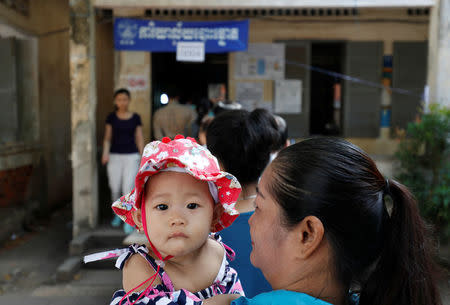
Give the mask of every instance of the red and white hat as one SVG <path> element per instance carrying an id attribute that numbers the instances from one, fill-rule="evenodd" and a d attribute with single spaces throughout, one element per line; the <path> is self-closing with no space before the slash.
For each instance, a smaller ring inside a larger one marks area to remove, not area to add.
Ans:
<path id="1" fill-rule="evenodd" d="M 215 227 L 213 232 L 219 231 L 229 226 L 238 217 L 239 213 L 234 207 L 241 191 L 241 186 L 235 177 L 228 173 L 221 171 L 217 160 L 207 149 L 200 145 L 192 138 L 187 138 L 179 135 L 173 140 L 166 137 L 159 141 L 153 141 L 145 146 L 141 160 L 139 170 L 135 179 L 135 188 L 128 194 L 123 196 L 112 204 L 113 211 L 123 220 L 130 225 L 135 226 L 134 220 L 131 215 L 131 210 L 139 208 L 142 198 L 144 187 L 150 176 L 154 175 L 162 171 L 180 171 L 189 174 L 198 180 L 207 181 L 212 196 L 216 204 L 221 204 L 223 210 Z"/>

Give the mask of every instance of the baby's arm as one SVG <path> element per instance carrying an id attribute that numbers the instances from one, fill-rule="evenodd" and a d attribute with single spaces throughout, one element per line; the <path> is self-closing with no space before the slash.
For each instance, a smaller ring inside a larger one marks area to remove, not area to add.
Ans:
<path id="1" fill-rule="evenodd" d="M 130 257 L 125 263 L 123 270 L 123 289 L 127 292 L 134 289 L 155 274 L 155 272 L 148 262 L 139 254 L 135 254 Z M 141 291 L 148 287 L 151 283 L 151 280 L 135 290 L 137 292 Z M 152 285 L 153 286 L 157 285 L 161 283 L 160 279 L 157 275 Z"/>

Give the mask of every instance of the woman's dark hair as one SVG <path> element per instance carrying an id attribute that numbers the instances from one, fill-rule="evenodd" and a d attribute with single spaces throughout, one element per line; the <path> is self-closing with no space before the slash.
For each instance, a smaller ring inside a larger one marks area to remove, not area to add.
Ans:
<path id="1" fill-rule="evenodd" d="M 406 187 L 392 179 L 386 180 L 378 170 L 374 162 L 359 148 L 343 139 L 335 138 L 312 138 L 290 146 L 281 151 L 271 165 L 273 175 L 269 191 L 282 210 L 282 224 L 289 228 L 299 223 L 305 216 L 312 215 L 320 219 L 325 229 L 325 235 L 332 248 L 336 277 L 348 290 L 351 284 L 357 283 L 361 290 L 359 305 L 403 305 L 442 304 L 436 285 L 437 269 L 432 259 L 431 244 L 426 225 L 420 216 L 416 201 Z M 392 211 L 389 215 L 385 202 L 385 196 L 392 198 Z"/>
<path id="2" fill-rule="evenodd" d="M 131 99 L 131 95 L 129 90 L 124 88 L 119 88 L 121 89 L 116 90 L 113 95 L 114 100 L 115 99 L 117 95 L 122 94 L 123 94 L 127 95 L 129 99 Z"/>
<path id="3" fill-rule="evenodd" d="M 251 112 L 244 110 L 228 110 L 215 117 L 208 127 L 207 132 L 207 146 L 211 153 L 216 156 L 223 166 L 225 170 L 236 176 L 241 184 L 255 183 L 270 160 L 270 154 L 273 150 L 274 145 L 278 142 L 279 136 L 276 123 L 272 115 L 266 109 L 257 109 Z"/>

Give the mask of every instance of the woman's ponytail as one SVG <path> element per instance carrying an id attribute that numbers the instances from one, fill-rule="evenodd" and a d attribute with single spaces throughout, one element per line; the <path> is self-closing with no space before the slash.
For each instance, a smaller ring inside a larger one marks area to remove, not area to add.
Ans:
<path id="1" fill-rule="evenodd" d="M 442 305 L 436 283 L 437 268 L 433 260 L 431 239 L 429 235 L 429 229 L 419 214 L 417 203 L 410 191 L 402 184 L 390 179 L 386 180 L 385 195 L 391 196 L 393 204 L 391 216 L 386 219 L 385 223 L 383 248 L 379 259 L 369 277 L 361 287 L 360 305 Z"/>

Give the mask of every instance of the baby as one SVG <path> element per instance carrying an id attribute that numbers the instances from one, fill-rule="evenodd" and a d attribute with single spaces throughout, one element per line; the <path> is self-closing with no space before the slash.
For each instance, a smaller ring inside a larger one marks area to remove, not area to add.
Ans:
<path id="1" fill-rule="evenodd" d="M 123 288 L 114 293 L 111 304 L 200 304 L 204 299 L 221 294 L 244 294 L 236 271 L 229 267 L 227 258 L 234 259 L 234 251 L 222 244 L 218 235 L 209 232 L 217 232 L 230 225 L 239 213 L 233 208 L 241 190 L 240 185 L 234 176 L 221 171 L 215 157 L 205 148 L 196 143 L 194 139 L 178 136 L 173 140 L 167 138 L 149 143 L 144 149 L 139 171 L 136 177 L 134 190 L 113 203 L 113 211 L 127 223 L 144 232 L 148 240 L 146 245 L 133 245 L 121 253 L 115 265 L 123 270 Z"/>

